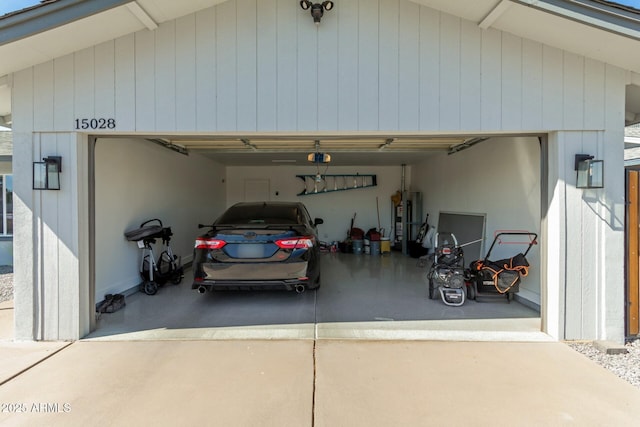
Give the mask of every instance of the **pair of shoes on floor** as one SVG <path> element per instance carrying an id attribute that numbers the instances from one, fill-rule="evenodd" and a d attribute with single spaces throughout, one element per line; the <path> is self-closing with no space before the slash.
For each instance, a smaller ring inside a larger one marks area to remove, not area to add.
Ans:
<path id="1" fill-rule="evenodd" d="M 96 312 L 101 313 L 112 313 L 120 309 L 126 305 L 125 296 L 121 294 L 106 294 L 104 300 L 97 304 L 96 308 Z"/>

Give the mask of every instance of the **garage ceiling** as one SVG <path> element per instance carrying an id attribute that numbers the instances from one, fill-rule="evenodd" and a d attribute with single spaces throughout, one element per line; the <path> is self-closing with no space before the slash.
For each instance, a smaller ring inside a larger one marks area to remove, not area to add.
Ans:
<path id="1" fill-rule="evenodd" d="M 280 164 L 307 165 L 307 155 L 316 151 L 331 154 L 331 165 L 339 166 L 360 165 L 386 165 L 417 164 L 435 153 L 453 153 L 470 147 L 489 138 L 487 137 L 457 136 L 415 136 L 325 135 L 290 135 L 234 136 L 186 136 L 150 137 L 145 139 L 182 153 L 197 153 L 229 166 L 251 166 Z"/>

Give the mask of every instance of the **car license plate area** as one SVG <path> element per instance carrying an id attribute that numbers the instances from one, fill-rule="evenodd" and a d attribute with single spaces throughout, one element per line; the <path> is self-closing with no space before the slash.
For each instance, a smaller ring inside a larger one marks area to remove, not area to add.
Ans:
<path id="1" fill-rule="evenodd" d="M 261 244 L 239 244 L 235 246 L 236 252 L 236 258 L 246 259 L 250 259 L 263 258 L 269 257 L 273 254 L 266 253 L 267 245 Z"/>

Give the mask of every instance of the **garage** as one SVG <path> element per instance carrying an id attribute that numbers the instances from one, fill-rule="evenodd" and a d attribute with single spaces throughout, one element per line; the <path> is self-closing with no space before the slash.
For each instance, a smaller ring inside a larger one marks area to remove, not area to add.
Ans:
<path id="1" fill-rule="evenodd" d="M 0 54 L 13 60 L 0 64 L 0 87 L 10 89 L 14 151 L 15 273 L 16 339 L 74 340 L 96 333 L 106 336 L 145 330 L 248 329 L 286 330 L 290 325 L 307 325 L 302 336 L 314 336 L 342 324 L 344 335 L 375 329 L 377 338 L 403 326 L 419 335 L 463 321 L 489 322 L 485 329 L 533 330 L 553 339 L 624 339 L 624 250 L 623 123 L 634 111 L 625 111 L 626 87 L 640 84 L 638 60 L 623 53 L 635 49 L 634 38 L 614 28 L 613 15 L 637 19 L 635 11 L 599 3 L 505 1 L 373 0 L 338 2 L 321 17 L 310 15 L 298 2 L 221 0 L 103 0 L 87 2 L 56 0 L 2 19 Z M 532 267 L 512 304 L 473 302 L 462 307 L 441 307 L 425 295 L 424 272 L 401 250 L 377 257 L 324 253 L 332 279 L 323 276 L 323 287 L 316 293 L 212 296 L 186 292 L 201 312 L 214 315 L 189 323 L 171 293 L 188 286 L 162 288 L 155 296 L 131 294 L 125 309 L 111 315 L 113 325 L 101 325 L 108 316 L 95 320 L 95 304 L 109 293 L 131 291 L 139 283 L 137 247 L 122 235 L 150 218 L 159 218 L 174 231 L 172 246 L 188 267 L 198 223 L 210 221 L 236 201 L 262 199 L 304 202 L 313 216 L 324 218 L 318 237 L 325 242 L 343 241 L 353 218 L 360 229 L 384 228 L 392 240 L 397 226 L 391 198 L 400 189 L 411 202 L 411 219 L 402 225 L 413 235 L 426 219 L 437 228 L 442 214 L 480 218 L 482 254 L 497 230 L 524 230 L 537 232 L 540 240 L 527 257 Z M 602 166 L 600 185 L 578 186 L 576 159 Z M 281 298 L 247 325 L 243 304 L 261 298 Z M 56 186 L 43 190 L 35 172 L 50 169 Z M 311 153 L 331 154 L 332 162 L 318 166 L 306 160 Z M 298 177 L 341 176 L 317 186 Z M 281 316 L 293 300 L 298 310 L 289 319 Z M 509 325 L 514 318 L 533 319 L 528 326 Z M 356 177 L 352 188 L 343 181 Z M 528 313 L 503 313 L 518 308 Z"/>
<path id="2" fill-rule="evenodd" d="M 469 300 L 460 307 L 445 306 L 440 299 L 430 300 L 427 294 L 428 263 L 402 245 L 402 239 L 414 240 L 424 221 L 435 227 L 441 213 L 455 212 L 483 219 L 474 240 L 490 236 L 479 244 L 465 246 L 466 264 L 485 255 L 497 230 L 529 230 L 539 234 L 541 139 L 535 136 L 481 137 L 351 136 L 277 137 L 254 136 L 226 137 L 165 136 L 161 138 L 101 137 L 95 139 L 95 218 L 96 266 L 95 303 L 103 299 L 105 294 L 125 293 L 129 302 L 124 313 L 101 314 L 91 338 L 185 337 L 221 335 L 228 338 L 230 328 L 241 336 L 269 337 L 347 334 L 376 338 L 384 321 L 384 335 L 427 336 L 435 331 L 488 328 L 480 322 L 461 324 L 463 320 L 492 320 L 491 332 L 540 330 L 540 271 L 539 250 L 536 245 L 528 256 L 532 272 L 523 281 L 514 303 L 499 295 Z M 352 220 L 354 228 L 381 230 L 393 244 L 391 253 L 371 255 L 366 247 L 363 254 L 326 252 L 322 256 L 322 288 L 299 295 L 292 292 L 218 292 L 202 295 L 191 289 L 194 274 L 188 267 L 193 259 L 193 241 L 201 233 L 196 224 L 210 224 L 223 210 L 239 201 L 304 201 L 312 216 L 324 219 L 317 232 L 321 242 L 344 242 Z M 126 241 L 122 233 L 151 218 L 159 218 L 174 231 L 170 246 L 188 268 L 182 285 L 175 289 L 167 283 L 153 297 L 138 293 L 140 251 L 134 242 Z M 405 219 L 409 235 L 405 237 L 394 223 L 395 206 L 391 197 L 404 187 L 411 216 Z M 525 251 L 527 245 L 498 245 L 492 253 L 500 259 Z M 319 152 L 331 155 L 329 163 L 308 162 L 308 155 Z M 500 172 L 488 175 L 481 164 L 498 163 Z M 318 173 L 325 178 L 321 183 L 308 179 Z M 120 174 L 114 175 L 111 166 L 119 165 Z"/>

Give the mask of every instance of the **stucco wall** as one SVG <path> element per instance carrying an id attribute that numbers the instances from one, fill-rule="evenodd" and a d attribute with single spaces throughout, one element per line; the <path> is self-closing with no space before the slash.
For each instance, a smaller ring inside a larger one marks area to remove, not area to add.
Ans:
<path id="1" fill-rule="evenodd" d="M 140 251 L 135 243 L 127 241 L 123 235 L 125 231 L 138 228 L 140 224 L 150 219 L 159 218 L 165 226 L 170 226 L 174 234 L 171 241 L 171 246 L 175 254 L 182 257 L 183 264 L 192 261 L 194 240 L 201 232 L 196 226 L 220 214 L 225 207 L 225 167 L 195 153 L 185 156 L 144 140 L 103 138 L 98 140 L 96 146 L 95 193 L 96 289 L 95 296 L 96 302 L 102 300 L 106 293 L 122 292 L 140 283 L 139 267 Z M 154 248 L 155 256 L 159 257 L 161 245 L 159 239 Z"/>

